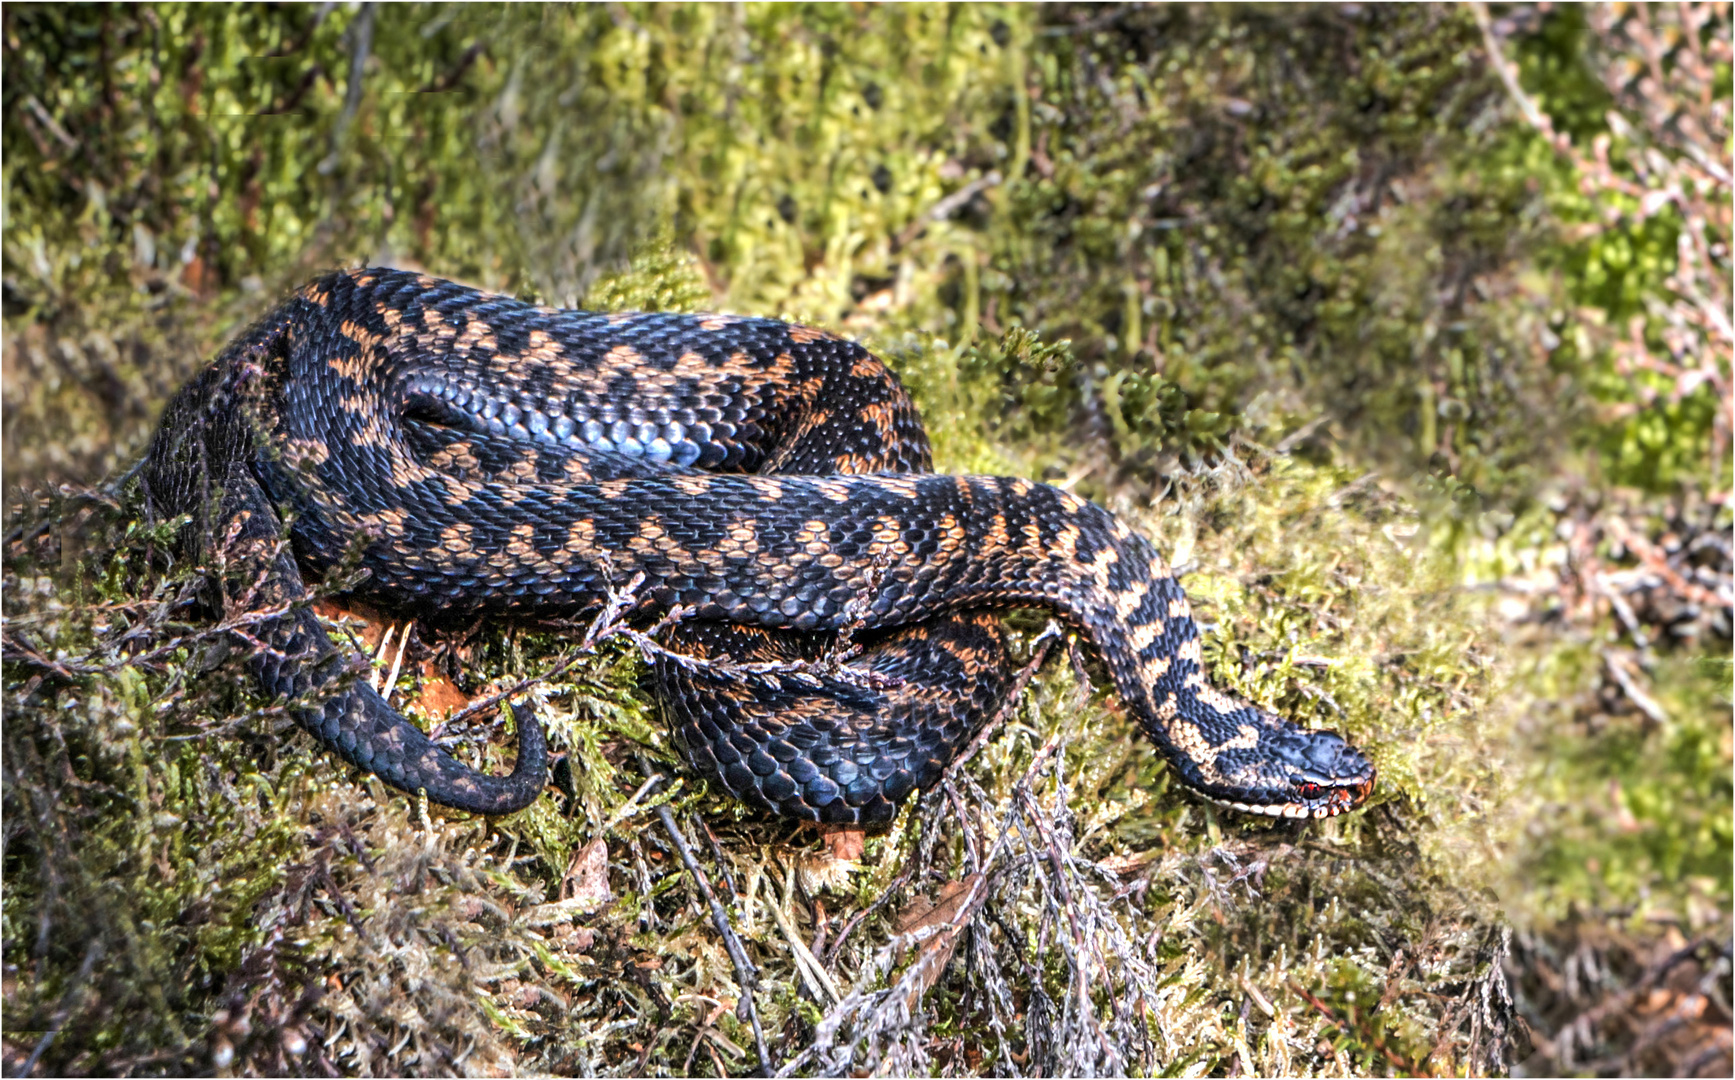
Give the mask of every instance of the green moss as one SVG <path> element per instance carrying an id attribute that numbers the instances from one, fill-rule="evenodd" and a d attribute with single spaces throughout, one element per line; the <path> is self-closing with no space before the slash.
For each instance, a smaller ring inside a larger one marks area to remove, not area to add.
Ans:
<path id="1" fill-rule="evenodd" d="M 158 663 L 135 668 L 111 652 L 103 666 L 65 680 L 7 662 L 7 813 L 19 826 L 7 850 L 6 961 L 10 971 L 29 974 L 6 999 L 9 1030 L 46 1029 L 74 992 L 102 1006 L 74 1011 L 59 1055 L 80 1070 L 98 1069 L 97 1062 L 159 1052 L 188 1061 L 187 1008 L 219 988 L 264 934 L 254 920 L 256 903 L 281 887 L 306 830 L 296 815 L 307 781 L 301 761 L 262 767 L 242 740 L 230 738 L 213 754 L 186 736 L 186 718 L 175 709 L 194 656 L 182 648 Z M 115 551 L 103 548 L 66 580 L 98 583 L 106 597 L 77 597 L 77 586 L 57 591 L 75 601 L 62 607 L 49 577 L 15 577 L 30 564 L 13 561 L 7 571 L 9 633 L 34 650 L 87 662 L 126 628 L 149 623 L 151 605 L 137 602 L 156 585 L 145 548 L 159 536 L 135 527 Z M 234 696 L 218 694 L 215 703 L 237 712 Z M 73 978 L 93 956 L 98 974 Z"/>
<path id="2" fill-rule="evenodd" d="M 1693 922 L 1702 903 L 1725 901 L 1731 894 L 1730 844 L 1735 842 L 1730 813 L 1728 661 L 1699 655 L 1663 658 L 1652 678 L 1670 723 L 1660 731 L 1640 713 L 1610 718 L 1587 713 L 1580 694 L 1604 662 L 1597 650 L 1587 649 L 1549 655 L 1546 676 L 1562 697 L 1561 707 L 1581 714 L 1579 722 L 1546 729 L 1535 778 L 1547 828 L 1528 849 L 1519 874 L 1542 887 L 1526 891 L 1553 916 L 1564 916 L 1572 907 L 1621 909 Z"/>
<path id="3" fill-rule="evenodd" d="M 1704 385 L 1677 395 L 1675 383 L 1651 372 L 1621 373 L 1612 338 L 1624 338 L 1631 322 L 1638 318 L 1644 345 L 1658 355 L 1669 355 L 1667 320 L 1657 317 L 1656 302 L 1673 294 L 1670 279 L 1677 269 L 1677 246 L 1684 224 L 1678 206 L 1643 207 L 1639 195 L 1604 184 L 1588 184 L 1536 134 L 1519 139 L 1517 153 L 1564 232 L 1543 254 L 1545 265 L 1560 272 L 1572 315 L 1559 318 L 1562 344 L 1557 363 L 1579 366 L 1589 397 L 1601 407 L 1587 417 L 1580 438 L 1612 482 L 1664 493 L 1697 486 L 1715 475 L 1710 447 L 1717 406 L 1715 391 Z M 1607 117 L 1620 109 L 1589 66 L 1588 55 L 1595 45 L 1582 11 L 1564 7 L 1545 16 L 1536 32 L 1521 39 L 1517 49 L 1523 85 L 1582 152 L 1605 139 L 1603 152 L 1617 180 L 1632 182 L 1637 176 L 1635 161 L 1652 148 L 1629 127 L 1611 129 Z M 1714 94 L 1728 98 L 1727 80 L 1712 83 Z"/>
<path id="4" fill-rule="evenodd" d="M 1417 9 L 1296 15 L 1281 33 L 1268 12 L 1171 8 L 1142 11 L 1044 57 L 1036 114 L 1046 120 L 1036 138 L 1052 166 L 1007 187 L 1005 208 L 1013 228 L 986 235 L 995 290 L 978 301 L 1006 320 L 1089 344 L 1057 396 L 1046 383 L 1011 380 L 1012 393 L 1033 393 L 1029 417 L 1059 442 L 1092 417 L 1113 458 L 1138 471 L 1215 445 L 1232 425 L 1273 439 L 1320 415 L 1343 421 L 1364 455 L 1439 466 L 1480 486 L 1510 487 L 1524 459 L 1546 446 L 1547 432 L 1519 430 L 1544 419 L 1542 389 L 1488 376 L 1510 343 L 1478 336 L 1472 304 L 1438 284 L 1506 260 L 1522 230 L 1525 176 L 1475 171 L 1503 135 L 1476 131 L 1493 87 L 1465 55 L 1475 27 L 1459 12 Z M 1179 432 L 1138 422 L 1185 408 L 1194 420 Z"/>

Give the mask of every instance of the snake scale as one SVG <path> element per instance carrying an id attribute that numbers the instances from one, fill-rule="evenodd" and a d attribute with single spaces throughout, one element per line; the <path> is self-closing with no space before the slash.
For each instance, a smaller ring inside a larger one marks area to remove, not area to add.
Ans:
<path id="1" fill-rule="evenodd" d="M 171 401 L 143 464 L 143 485 L 154 514 L 186 517 L 182 548 L 212 564 L 222 613 L 249 644 L 251 669 L 266 693 L 287 697 L 299 722 L 348 761 L 395 786 L 460 809 L 497 814 L 525 807 L 544 789 L 549 751 L 530 708 L 515 709 L 519 758 L 511 775 L 490 776 L 460 762 L 381 700 L 308 609 L 306 584 L 336 567 L 359 567 L 358 598 L 410 617 L 564 617 L 599 608 L 611 590 L 642 574 L 633 619 L 684 609 L 654 670 L 688 762 L 709 780 L 758 808 L 821 822 L 884 823 L 908 794 L 931 784 L 1009 693 L 1008 661 L 996 610 L 1047 607 L 1089 638 L 1128 708 L 1190 790 L 1243 812 L 1325 818 L 1360 806 L 1375 785 L 1370 760 L 1334 733 L 1306 730 L 1209 687 L 1187 598 L 1152 545 L 1106 511 L 1061 489 L 1020 479 L 933 474 L 927 437 L 901 383 L 870 351 L 825 332 L 769 319 L 714 315 L 591 313 L 542 307 L 411 272 L 376 268 L 332 273 L 304 287 L 236 339 Z"/>

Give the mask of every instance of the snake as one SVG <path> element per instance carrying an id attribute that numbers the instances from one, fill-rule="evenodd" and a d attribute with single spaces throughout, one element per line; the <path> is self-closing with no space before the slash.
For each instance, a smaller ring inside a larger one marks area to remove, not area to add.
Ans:
<path id="1" fill-rule="evenodd" d="M 464 764 L 383 699 L 311 610 L 312 582 L 337 580 L 379 610 L 428 619 L 569 620 L 629 595 L 628 618 L 667 629 L 649 670 L 686 762 L 709 782 L 762 811 L 824 823 L 868 826 L 891 820 L 910 793 L 929 788 L 1006 700 L 1013 682 L 1002 612 L 1046 608 L 1098 655 L 1127 711 L 1191 793 L 1246 814 L 1325 818 L 1361 807 L 1376 784 L 1371 758 L 1334 732 L 1308 729 L 1212 687 L 1205 677 L 1199 629 L 1185 593 L 1155 546 L 1110 512 L 1064 489 L 1020 478 L 934 473 L 930 444 L 911 396 L 886 364 L 863 346 L 827 331 L 768 318 L 718 314 L 591 312 L 542 306 L 409 270 L 370 267 L 332 272 L 302 287 L 236 337 L 171 399 L 139 469 L 147 506 L 160 521 L 179 521 L 175 550 L 207 570 L 205 599 L 241 643 L 258 686 L 339 757 L 392 786 L 459 810 L 498 815 L 524 809 L 547 787 L 549 743 L 532 706 L 512 706 L 518 760 L 500 776 Z"/>

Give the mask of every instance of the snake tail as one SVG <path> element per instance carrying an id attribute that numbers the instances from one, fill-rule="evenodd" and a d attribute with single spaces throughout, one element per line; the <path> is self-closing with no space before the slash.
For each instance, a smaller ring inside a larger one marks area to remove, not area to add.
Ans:
<path id="1" fill-rule="evenodd" d="M 208 368 L 171 403 L 147 456 L 144 483 L 151 509 L 161 517 L 190 516 L 179 540 L 184 553 L 221 562 L 223 573 L 214 576 L 215 604 L 231 616 L 255 612 L 234 635 L 249 652 L 248 666 L 265 694 L 289 699 L 296 722 L 349 763 L 406 792 L 425 792 L 431 802 L 471 812 L 503 815 L 524 808 L 541 795 L 549 768 L 545 734 L 530 707 L 512 707 L 519 743 L 516 765 L 508 776 L 495 777 L 466 766 L 389 705 L 361 674 L 361 665 L 339 651 L 306 603 L 309 595 L 292 554 L 283 543 L 283 522 L 253 474 L 259 451 L 251 405 L 259 391 L 260 369 L 250 362 L 261 341 L 271 341 L 278 328 L 263 324 L 228 353 L 228 361 Z"/>

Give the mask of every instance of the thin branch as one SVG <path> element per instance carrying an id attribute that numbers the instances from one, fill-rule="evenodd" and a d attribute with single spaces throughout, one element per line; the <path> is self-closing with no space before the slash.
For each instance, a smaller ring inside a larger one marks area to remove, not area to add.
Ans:
<path id="1" fill-rule="evenodd" d="M 727 913 L 718 899 L 667 803 L 660 803 L 656 809 L 664 828 L 675 845 L 686 869 L 707 903 L 713 923 L 722 938 L 734 968 L 741 995 L 740 1001 L 745 1010 L 754 1035 L 760 1076 L 772 1076 L 772 1064 L 753 996 L 753 991 L 757 983 L 757 974 L 742 945 L 729 923 Z M 638 763 L 647 778 L 656 778 L 661 774 L 642 756 Z"/>

